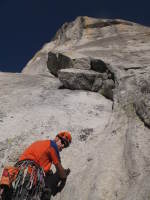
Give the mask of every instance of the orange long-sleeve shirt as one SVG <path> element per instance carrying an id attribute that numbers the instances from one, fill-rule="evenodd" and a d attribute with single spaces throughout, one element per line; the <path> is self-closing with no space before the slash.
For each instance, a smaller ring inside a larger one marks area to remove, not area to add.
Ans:
<path id="1" fill-rule="evenodd" d="M 60 162 L 57 154 L 55 148 L 51 145 L 51 141 L 49 140 L 44 140 L 42 141 L 38 141 L 33 143 L 25 150 L 21 156 L 20 155 L 19 161 L 26 160 L 32 160 L 34 161 L 42 167 L 45 172 L 49 171 L 53 162 L 54 165 L 56 165 Z"/>

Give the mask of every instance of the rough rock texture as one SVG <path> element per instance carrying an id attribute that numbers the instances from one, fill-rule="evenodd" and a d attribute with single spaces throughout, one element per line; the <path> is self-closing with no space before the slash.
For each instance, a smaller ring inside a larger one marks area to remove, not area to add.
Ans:
<path id="1" fill-rule="evenodd" d="M 102 82 L 102 86 L 101 84 L 98 88 L 98 84 L 96 85 L 99 90 L 98 91 L 98 92 L 107 98 L 113 100 L 114 97 L 113 92 L 114 94 L 113 90 L 115 87 L 114 81 L 112 79 L 108 79 L 103 81 Z M 96 83 L 94 83 L 93 86 L 94 87 Z"/>
<path id="2" fill-rule="evenodd" d="M 65 167 L 69 167 L 71 172 L 64 190 L 53 199 L 60 200 L 75 200 L 79 199 L 86 200 L 150 200 L 150 142 L 150 112 L 149 103 L 150 93 L 149 89 L 150 83 L 150 28 L 141 25 L 126 21 L 117 19 L 110 20 L 104 19 L 97 19 L 86 17 L 78 17 L 74 22 L 64 24 L 56 34 L 52 41 L 44 46 L 25 67 L 22 74 L 14 74 L 0 73 L 0 80 L 1 84 L 0 97 L 1 101 L 0 108 L 0 158 L 1 170 L 4 164 L 11 164 L 15 162 L 17 157 L 24 148 L 33 141 L 37 139 L 53 137 L 59 131 L 63 129 L 67 129 L 71 131 L 73 136 L 73 143 L 70 149 L 64 150 L 62 157 L 62 161 Z M 61 76 L 65 74 L 71 79 L 75 76 L 73 72 L 83 70 L 81 81 L 83 81 L 83 74 L 91 74 L 93 62 L 97 66 L 95 61 L 100 59 L 103 67 L 103 71 L 99 71 L 99 65 L 93 69 L 99 74 L 93 81 L 91 90 L 96 92 L 79 90 L 59 89 L 62 84 L 59 79 L 51 75 L 47 69 L 48 52 L 55 54 L 62 54 L 70 58 L 73 62 L 72 69 L 62 69 L 67 66 L 59 66 Z M 82 69 L 82 64 L 77 64 L 80 60 L 84 60 Z"/>
<path id="3" fill-rule="evenodd" d="M 101 60 L 97 59 L 92 59 L 91 62 L 91 69 L 98 72 L 102 73 L 106 72 L 108 68 L 106 64 Z"/>
<path id="4" fill-rule="evenodd" d="M 72 90 L 76 89 L 87 90 L 92 90 L 92 87 L 95 80 L 96 76 L 98 76 L 98 73 L 90 70 L 85 70 L 77 69 L 69 68 L 71 69 L 66 69 L 60 70 L 58 77 L 59 77 L 60 81 L 62 81 L 65 88 L 74 89 Z"/>
<path id="5" fill-rule="evenodd" d="M 60 53 L 55 53 L 57 54 L 50 52 L 48 54 L 47 68 L 49 69 L 50 73 L 51 73 L 56 76 L 58 76 L 58 71 L 63 68 L 68 68 L 72 67 L 72 60 L 68 57 Z"/>
<path id="6" fill-rule="evenodd" d="M 91 59 L 87 57 L 88 58 L 83 58 L 85 57 L 81 58 L 73 59 L 73 68 L 80 69 L 87 69 L 87 70 L 91 69 Z"/>
<path id="7" fill-rule="evenodd" d="M 68 69 L 63 69 L 58 72 L 58 77 L 63 84 L 64 85 L 60 88 L 65 88 L 75 90 L 75 89 L 86 90 L 97 92 L 110 99 L 113 100 L 113 90 L 115 87 L 114 79 L 113 75 L 110 73 L 99 73 L 92 70 L 86 70 L 80 69 L 70 68 Z M 113 79 L 111 78 L 113 77 Z"/>
<path id="8" fill-rule="evenodd" d="M 110 66 L 99 59 L 89 58 L 80 58 L 72 59 L 60 53 L 54 53 L 50 52 L 49 51 L 48 56 L 47 66 L 50 72 L 55 76 L 59 78 L 63 85 L 61 88 L 72 89 L 78 89 L 99 92 L 106 97 L 112 100 L 113 100 L 113 90 L 115 86 L 114 79 L 114 73 L 110 71 Z"/>

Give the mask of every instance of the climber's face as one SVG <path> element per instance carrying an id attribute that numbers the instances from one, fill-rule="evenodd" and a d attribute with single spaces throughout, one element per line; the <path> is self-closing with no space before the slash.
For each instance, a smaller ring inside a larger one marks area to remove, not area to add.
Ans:
<path id="1" fill-rule="evenodd" d="M 56 137 L 55 140 L 59 151 L 63 151 L 61 150 L 64 149 L 64 145 L 60 138 Z"/>

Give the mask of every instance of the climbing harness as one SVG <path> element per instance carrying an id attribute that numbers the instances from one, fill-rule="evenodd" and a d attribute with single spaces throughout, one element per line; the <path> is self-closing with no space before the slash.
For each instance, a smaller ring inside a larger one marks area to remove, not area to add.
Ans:
<path id="1" fill-rule="evenodd" d="M 17 163 L 16 162 L 15 168 L 16 166 L 19 170 L 19 171 L 16 178 L 12 183 L 13 192 L 12 196 L 12 200 L 30 200 L 34 197 L 36 199 L 40 198 L 41 197 L 43 188 L 45 187 L 44 178 L 45 175 L 43 169 L 33 161 L 29 160 L 25 160 Z"/>

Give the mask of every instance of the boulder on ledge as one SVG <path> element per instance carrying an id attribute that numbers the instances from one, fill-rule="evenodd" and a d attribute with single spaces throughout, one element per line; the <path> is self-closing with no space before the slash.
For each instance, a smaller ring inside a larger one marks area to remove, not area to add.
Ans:
<path id="1" fill-rule="evenodd" d="M 58 71 L 61 69 L 68 68 L 72 67 L 72 59 L 68 58 L 70 57 L 63 55 L 65 54 L 57 53 L 49 52 L 48 55 L 47 67 L 52 74 L 57 77 L 58 75 Z"/>
<path id="2" fill-rule="evenodd" d="M 58 76 L 60 80 L 63 84 L 64 88 L 75 90 L 74 89 L 88 90 L 92 90 L 92 87 L 96 77 L 100 73 L 89 70 L 84 70 L 71 68 L 69 69 L 63 69 L 59 71 Z"/>

